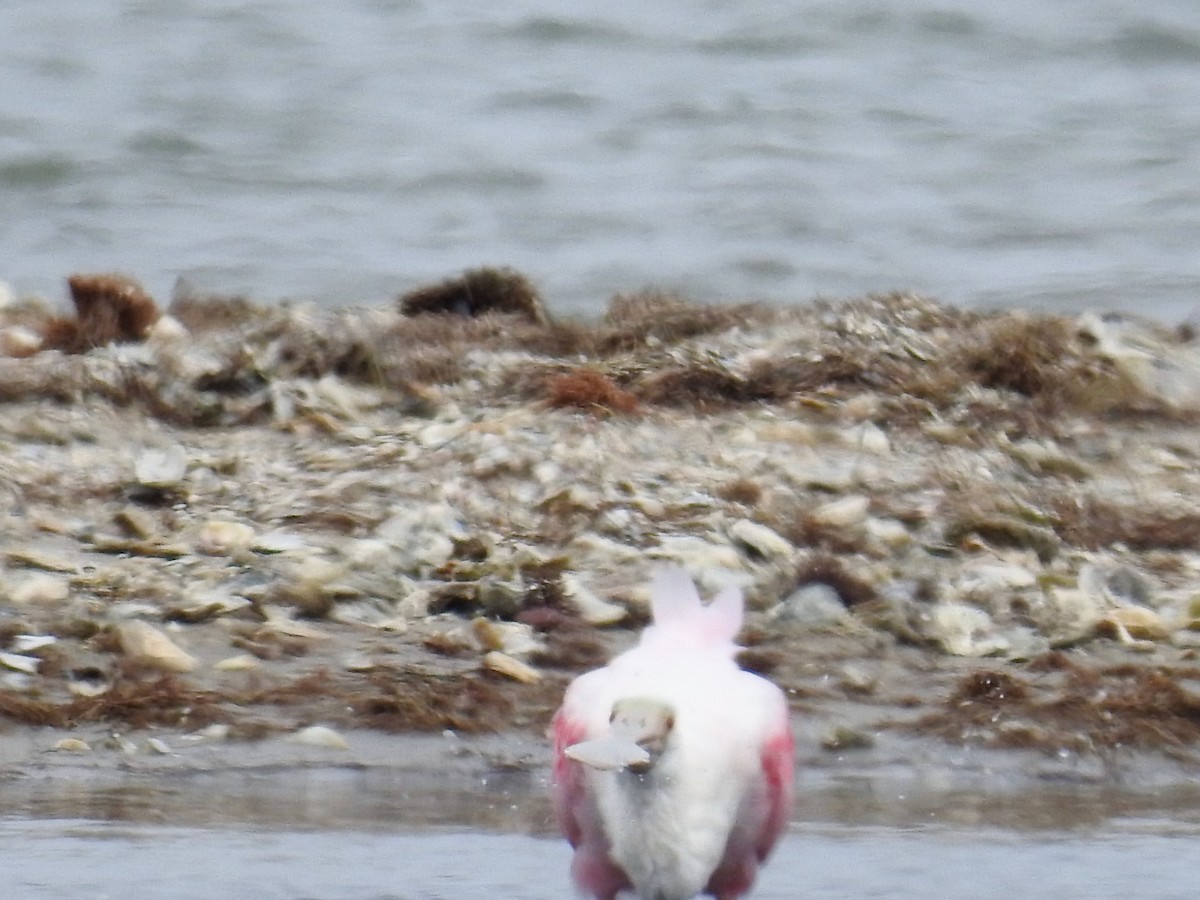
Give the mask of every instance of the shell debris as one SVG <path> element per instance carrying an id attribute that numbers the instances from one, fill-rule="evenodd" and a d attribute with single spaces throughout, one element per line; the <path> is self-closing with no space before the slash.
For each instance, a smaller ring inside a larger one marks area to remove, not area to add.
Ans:
<path id="1" fill-rule="evenodd" d="M 198 659 L 178 646 L 164 633 L 146 622 L 135 620 L 119 624 L 116 629 L 121 648 L 125 655 L 134 661 L 166 672 L 185 673 L 194 671 L 200 664 Z"/>
<path id="2" fill-rule="evenodd" d="M 542 674 L 528 664 L 521 661 L 505 653 L 493 650 L 485 654 L 483 658 L 483 665 L 489 670 L 522 683 L 530 684 L 540 682 Z"/>
<path id="3" fill-rule="evenodd" d="M 291 743 L 317 747 L 346 750 L 350 749 L 350 745 L 344 736 L 337 731 L 327 726 L 321 725 L 313 725 L 301 729 L 287 736 L 285 740 Z"/>

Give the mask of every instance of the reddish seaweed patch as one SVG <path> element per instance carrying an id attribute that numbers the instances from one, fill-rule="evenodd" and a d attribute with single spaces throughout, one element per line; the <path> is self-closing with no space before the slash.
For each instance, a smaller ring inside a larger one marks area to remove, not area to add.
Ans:
<path id="1" fill-rule="evenodd" d="M 85 275 L 77 274 L 68 277 L 68 284 L 76 312 L 76 323 L 58 319 L 49 321 L 43 335 L 46 345 L 72 352 L 82 352 L 91 348 L 119 342 L 143 341 L 160 314 L 156 303 L 137 281 L 126 276 L 114 274 Z"/>
<path id="2" fill-rule="evenodd" d="M 619 387 L 612 379 L 593 369 L 577 368 L 568 372 L 547 378 L 546 393 L 548 405 L 558 408 L 578 408 L 599 416 L 607 416 L 615 413 L 632 414 L 638 410 L 638 402 L 635 396 Z"/>

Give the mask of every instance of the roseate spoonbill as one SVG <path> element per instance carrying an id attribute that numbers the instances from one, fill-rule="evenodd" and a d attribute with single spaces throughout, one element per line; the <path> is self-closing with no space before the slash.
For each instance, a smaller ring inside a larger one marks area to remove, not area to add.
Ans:
<path id="1" fill-rule="evenodd" d="M 722 592 L 705 607 L 690 577 L 681 568 L 660 571 L 652 583 L 653 624 L 645 629 L 638 645 L 599 669 L 580 676 L 569 687 L 551 726 L 554 746 L 553 799 L 559 824 L 575 850 L 571 875 L 581 891 L 598 900 L 613 900 L 624 890 L 644 900 L 687 900 L 701 894 L 725 900 L 743 897 L 790 817 L 794 746 L 786 699 L 777 686 L 737 667 L 735 638 L 743 622 L 742 594 L 736 588 Z"/>

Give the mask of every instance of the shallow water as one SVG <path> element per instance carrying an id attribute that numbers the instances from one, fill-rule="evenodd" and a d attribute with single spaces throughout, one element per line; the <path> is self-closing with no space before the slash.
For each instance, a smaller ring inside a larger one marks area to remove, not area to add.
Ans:
<path id="1" fill-rule="evenodd" d="M 472 898 L 539 900 L 572 896 L 566 877 L 570 853 L 563 843 L 545 838 L 477 831 L 378 832 L 217 829 L 141 826 L 85 820 L 0 821 L 7 897 L 85 900 L 134 897 L 188 898 L 392 898 L 398 900 L 465 900 Z M 763 900 L 806 898 L 968 898 L 1010 900 L 1014 897 L 1099 898 L 1189 898 L 1194 896 L 1194 846 L 1198 834 L 1173 832 L 1169 823 L 1147 822 L 1138 827 L 1088 834 L 972 830 L 798 827 L 787 834 L 752 895 Z"/>
<path id="2" fill-rule="evenodd" d="M 281 898 L 391 898 L 395 900 L 465 900 L 502 897 L 541 900 L 570 896 L 568 847 L 552 833 L 542 777 L 525 772 L 488 776 L 468 788 L 367 770 L 267 770 L 183 775 L 143 784 L 134 778 L 99 789 L 89 780 L 36 779 L 0 785 L 0 849 L 7 896 L 26 898 Z M 1110 784 L 1051 785 L 1008 792 L 934 791 L 908 780 L 833 779 L 803 790 L 795 820 L 753 894 L 763 900 L 858 897 L 925 898 L 1099 897 L 1180 898 L 1194 896 L 1193 853 L 1200 826 L 1196 791 L 1179 786 L 1138 793 Z"/>
<path id="3" fill-rule="evenodd" d="M 16 290 L 64 297 L 62 278 L 71 271 L 119 268 L 138 276 L 161 298 L 181 275 L 199 289 L 340 303 L 375 303 L 420 283 L 483 263 L 515 265 L 539 281 L 552 308 L 597 312 L 613 293 L 652 284 L 679 288 L 702 299 L 795 301 L 901 288 L 921 289 L 950 302 L 1119 307 L 1186 315 L 1200 299 L 1200 7 L 1192 0 L 1096 0 L 1083 16 L 1069 0 L 804 0 L 684 0 L 666 5 L 619 0 L 583 10 L 563 0 L 427 3 L 416 0 L 293 0 L 248 4 L 223 0 L 6 0 L 0 13 L 0 271 Z"/>

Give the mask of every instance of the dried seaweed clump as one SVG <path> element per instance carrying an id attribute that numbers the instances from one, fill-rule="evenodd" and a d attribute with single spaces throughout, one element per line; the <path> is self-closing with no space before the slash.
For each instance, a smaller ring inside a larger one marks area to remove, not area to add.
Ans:
<path id="1" fill-rule="evenodd" d="M 1098 549 L 1120 543 L 1137 552 L 1151 550 L 1186 551 L 1200 549 L 1200 512 L 1193 510 L 1170 510 L 1120 505 L 1089 497 L 1075 500 L 1060 496 L 1049 503 L 1055 518 L 1055 530 L 1069 543 L 1089 549 Z"/>
<path id="2" fill-rule="evenodd" d="M 479 674 L 448 676 L 427 674 L 381 673 L 367 678 L 368 686 L 347 699 L 354 716 L 354 724 L 392 732 L 453 730 L 464 733 L 499 731 L 512 726 L 519 709 L 508 687 Z"/>
<path id="3" fill-rule="evenodd" d="M 500 313 L 513 315 L 541 325 L 547 322 L 547 316 L 537 290 L 526 276 L 510 268 L 483 267 L 466 271 L 461 276 L 448 279 L 437 284 L 420 287 L 398 298 L 402 315 L 444 314 L 473 318 L 489 313 Z"/>
<path id="4" fill-rule="evenodd" d="M 57 318 L 49 320 L 43 327 L 44 346 L 74 353 L 85 352 L 90 349 L 114 343 L 143 341 L 161 314 L 154 300 L 135 279 L 118 274 L 76 275 L 68 277 L 68 284 L 76 312 L 76 320 Z"/>
<path id="5" fill-rule="evenodd" d="M 966 375 L 984 387 L 1015 392 L 1055 408 L 1070 402 L 1085 393 L 1091 367 L 1080 357 L 1068 319 L 1013 313 L 983 320 L 970 341 L 961 348 L 961 365 Z"/>
<path id="6" fill-rule="evenodd" d="M 771 317 L 771 311 L 766 306 L 750 303 L 730 306 L 707 306 L 694 303 L 676 294 L 651 290 L 614 297 L 604 317 L 599 338 L 600 349 L 605 352 L 619 352 L 643 346 L 652 341 L 675 343 L 693 337 L 727 331 L 735 327 L 754 323 L 766 325 Z"/>
<path id="7" fill-rule="evenodd" d="M 265 315 L 265 310 L 244 297 L 204 296 L 184 292 L 173 299 L 169 309 L 171 315 L 185 326 L 192 333 L 230 329 L 246 326 L 262 319 Z"/>
<path id="8" fill-rule="evenodd" d="M 796 589 L 815 583 L 823 584 L 833 589 L 847 608 L 851 608 L 873 603 L 879 599 L 879 593 L 875 586 L 865 579 L 854 575 L 840 559 L 831 553 L 816 553 L 800 565 L 793 579 Z"/>
<path id="9" fill-rule="evenodd" d="M 1171 754 L 1200 741 L 1200 697 L 1180 685 L 1180 678 L 1193 677 L 1196 672 L 1122 665 L 1098 670 L 1072 662 L 1059 652 L 1031 661 L 1031 671 L 1061 670 L 1065 676 L 1060 686 L 1039 693 L 1030 682 L 1004 671 L 979 671 L 968 674 L 941 707 L 916 721 L 912 729 L 957 743 L 972 743 L 1001 748 L 1030 748 L 1054 754 L 1064 750 L 1077 753 L 1109 752 L 1121 749 L 1162 751 Z"/>
<path id="10" fill-rule="evenodd" d="M 597 370 L 586 368 L 577 368 L 570 371 L 548 377 L 546 385 L 546 395 L 548 404 L 557 408 L 577 408 L 602 416 L 616 413 L 631 414 L 638 410 L 638 400 L 633 394 L 621 388 L 610 378 Z"/>
<path id="11" fill-rule="evenodd" d="M 153 726 L 198 727 L 229 719 L 216 694 L 191 688 L 183 681 L 172 676 L 163 676 L 147 679 L 132 671 L 119 672 L 110 689 L 94 697 L 79 697 L 60 703 L 34 698 L 9 690 L 0 691 L 0 718 L 26 725 L 70 728 L 89 723 L 114 722 L 136 729 Z"/>
<path id="12" fill-rule="evenodd" d="M 694 409 L 703 412 L 744 404 L 780 399 L 774 384 L 762 384 L 716 366 L 697 363 L 666 369 L 646 375 L 636 386 L 636 393 L 644 402 L 655 405 Z"/>

